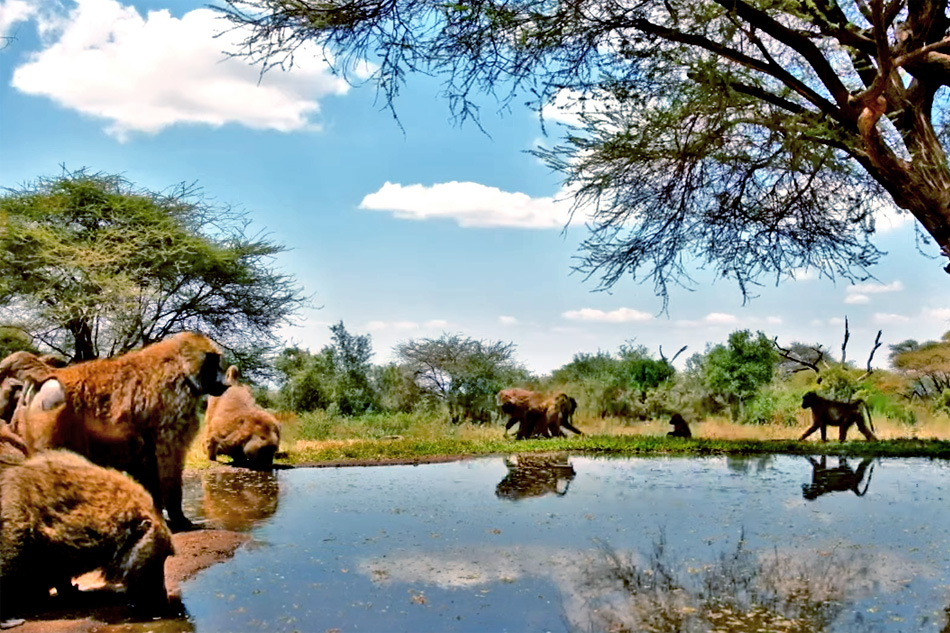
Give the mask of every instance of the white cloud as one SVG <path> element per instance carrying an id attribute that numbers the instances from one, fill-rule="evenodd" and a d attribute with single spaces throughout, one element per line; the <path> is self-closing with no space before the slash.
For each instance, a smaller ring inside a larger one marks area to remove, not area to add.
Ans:
<path id="1" fill-rule="evenodd" d="M 938 308 L 934 309 L 925 309 L 923 312 L 924 316 L 933 319 L 943 321 L 950 320 L 950 308 Z"/>
<path id="2" fill-rule="evenodd" d="M 873 318 L 874 322 L 880 324 L 892 324 L 905 323 L 911 320 L 909 317 L 897 314 L 889 313 L 874 313 Z"/>
<path id="3" fill-rule="evenodd" d="M 387 182 L 376 192 L 365 196 L 360 205 L 362 209 L 391 212 L 397 218 L 410 220 L 451 219 L 463 227 L 501 227 L 555 229 L 562 229 L 569 220 L 571 200 L 554 197 L 533 198 L 521 192 L 508 192 L 478 183 L 453 181 L 426 186 L 419 184 L 405 185 Z"/>
<path id="4" fill-rule="evenodd" d="M 31 18 L 37 11 L 36 5 L 22 0 L 8 0 L 5 2 L 0 2 L 0 37 L 6 37 L 12 33 L 14 25 L 27 20 Z"/>
<path id="5" fill-rule="evenodd" d="M 768 316 L 764 319 L 768 325 L 780 325 L 784 322 L 781 317 L 773 316 Z"/>
<path id="6" fill-rule="evenodd" d="M 901 281 L 897 280 L 889 284 L 871 283 L 866 283 L 856 284 L 852 286 L 846 287 L 846 294 L 878 294 L 902 291 L 904 287 Z"/>
<path id="7" fill-rule="evenodd" d="M 503 315 L 498 317 L 499 322 L 504 325 L 513 325 L 518 324 L 518 320 L 516 317 Z"/>
<path id="8" fill-rule="evenodd" d="M 844 304 L 851 304 L 855 305 L 862 304 L 867 304 L 870 302 L 870 298 L 866 295 L 862 294 L 847 294 L 844 300 Z"/>
<path id="9" fill-rule="evenodd" d="M 443 328 L 448 325 L 448 321 L 439 319 L 434 319 L 423 322 L 409 321 L 389 321 L 375 320 L 371 321 L 366 324 L 366 329 L 372 331 L 381 331 L 385 330 L 392 331 L 406 331 Z"/>
<path id="10" fill-rule="evenodd" d="M 650 314 L 629 308 L 621 308 L 607 312 L 598 309 L 585 308 L 583 309 L 564 312 L 562 316 L 567 320 L 615 323 L 622 323 L 651 321 L 655 318 Z"/>
<path id="11" fill-rule="evenodd" d="M 709 313 L 703 318 L 703 322 L 710 324 L 735 324 L 739 321 L 735 315 L 723 313 Z"/>
<path id="12" fill-rule="evenodd" d="M 315 46 L 298 51 L 293 69 L 287 73 L 275 68 L 261 77 L 259 69 L 240 59 L 226 57 L 224 51 L 237 49 L 243 33 L 236 31 L 223 32 L 229 27 L 216 12 L 208 9 L 193 10 L 176 19 L 167 10 L 151 11 L 143 18 L 135 8 L 112 0 L 79 0 L 67 19 L 57 16 L 38 18 L 38 30 L 53 41 L 13 72 L 12 86 L 25 93 L 49 98 L 63 106 L 110 122 L 107 132 L 123 140 L 132 132 L 156 133 L 172 125 L 185 123 L 217 126 L 234 123 L 253 128 L 283 131 L 318 129 L 312 118 L 320 111 L 319 98 L 347 93 L 348 85 L 340 78 L 332 75 Z"/>

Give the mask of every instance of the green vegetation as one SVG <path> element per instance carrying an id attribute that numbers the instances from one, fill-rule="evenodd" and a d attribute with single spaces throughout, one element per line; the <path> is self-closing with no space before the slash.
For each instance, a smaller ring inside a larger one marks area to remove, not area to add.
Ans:
<path id="1" fill-rule="evenodd" d="M 29 336 L 30 344 L 75 361 L 119 354 L 184 329 L 202 330 L 226 348 L 247 376 L 265 367 L 264 354 L 278 343 L 275 333 L 305 300 L 293 279 L 273 269 L 273 259 L 284 247 L 246 233 L 249 224 L 243 213 L 205 203 L 192 186 L 181 186 L 163 193 L 138 189 L 120 176 L 78 170 L 53 178 L 42 178 L 21 188 L 0 193 L 0 312 L 7 325 L 14 325 Z"/>

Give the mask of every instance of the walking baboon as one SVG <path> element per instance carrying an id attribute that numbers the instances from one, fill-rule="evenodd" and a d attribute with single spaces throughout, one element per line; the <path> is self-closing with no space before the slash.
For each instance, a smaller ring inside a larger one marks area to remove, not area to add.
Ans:
<path id="1" fill-rule="evenodd" d="M 209 398 L 205 419 L 206 429 L 206 445 L 209 460 L 214 461 L 220 453 L 230 456 L 236 464 L 259 468 L 271 468 L 280 440 L 280 425 L 276 418 L 269 412 L 257 406 L 249 387 L 238 382 L 238 368 L 232 365 L 228 370 L 226 380 L 230 387 L 220 396 Z"/>
<path id="2" fill-rule="evenodd" d="M 561 430 L 562 426 L 578 434 L 583 433 L 570 422 L 577 405 L 576 400 L 560 392 L 550 396 L 545 393 L 516 388 L 501 390 L 497 396 L 497 403 L 503 413 L 510 417 L 506 425 L 506 431 L 517 423 L 519 427 L 516 436 L 517 440 L 533 437 L 565 436 Z"/>
<path id="3" fill-rule="evenodd" d="M 834 468 L 827 467 L 826 456 L 822 455 L 819 462 L 810 456 L 806 456 L 813 468 L 811 484 L 802 484 L 803 498 L 813 500 L 821 495 L 837 491 L 851 491 L 857 496 L 864 496 L 868 489 L 873 471 L 872 457 L 865 457 L 858 466 L 856 470 L 852 470 L 844 457 L 838 457 L 838 466 Z M 867 479 L 863 491 L 859 488 L 867 470 Z"/>
<path id="4" fill-rule="evenodd" d="M 89 361 L 53 370 L 26 405 L 20 422 L 23 437 L 33 451 L 51 448 L 67 448 L 85 456 L 95 463 L 127 471 L 150 492 L 157 508 L 166 509 L 172 529 L 186 529 L 192 526 L 181 510 L 181 477 L 186 453 L 199 428 L 197 407 L 204 394 L 218 396 L 226 390 L 219 348 L 204 335 L 184 331 L 162 341 L 115 358 Z"/>
<path id="5" fill-rule="evenodd" d="M 867 440 L 877 441 L 876 437 L 865 423 L 864 413 L 867 412 L 867 422 L 873 430 L 873 422 L 867 405 L 861 399 L 853 402 L 841 402 L 828 399 L 818 395 L 814 390 L 804 394 L 802 402 L 802 409 L 812 409 L 813 423 L 799 439 L 804 440 L 816 430 L 820 430 L 821 440 L 826 441 L 826 426 L 839 426 L 839 441 L 845 441 L 848 429 L 854 423 Z"/>
<path id="6" fill-rule="evenodd" d="M 65 451 L 48 451 L 17 465 L 4 468 L 0 476 L 0 609 L 4 616 L 33 609 L 55 588 L 60 592 L 72 589 L 71 578 L 102 568 L 106 582 L 124 584 L 129 601 L 136 606 L 155 607 L 165 604 L 167 597 L 164 580 L 164 562 L 174 552 L 171 534 L 145 489 L 123 473 L 97 466 L 75 454 Z"/>
<path id="7" fill-rule="evenodd" d="M 667 435 L 671 437 L 690 438 L 692 437 L 690 429 L 684 418 L 678 413 L 674 413 L 671 418 L 669 424 L 673 426 L 673 431 L 667 433 Z"/>

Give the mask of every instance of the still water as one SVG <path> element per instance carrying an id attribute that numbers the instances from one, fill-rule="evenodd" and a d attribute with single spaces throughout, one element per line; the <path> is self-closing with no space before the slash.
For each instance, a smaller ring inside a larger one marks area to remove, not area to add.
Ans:
<path id="1" fill-rule="evenodd" d="M 845 460 L 800 457 L 603 459 L 573 456 L 520 457 L 413 466 L 285 470 L 272 473 L 212 472 L 191 487 L 192 511 L 221 526 L 248 531 L 254 540 L 229 561 L 210 568 L 182 586 L 183 597 L 193 628 L 200 633 L 366 631 L 810 631 L 946 631 L 950 601 L 950 463 L 920 459 Z"/>

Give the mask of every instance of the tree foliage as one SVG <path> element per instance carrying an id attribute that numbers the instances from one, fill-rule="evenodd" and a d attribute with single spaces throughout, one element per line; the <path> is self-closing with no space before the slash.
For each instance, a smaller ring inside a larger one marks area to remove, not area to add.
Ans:
<path id="1" fill-rule="evenodd" d="M 276 329 L 288 321 L 305 300 L 293 278 L 274 269 L 272 259 L 285 248 L 261 236 L 247 236 L 248 221 L 244 213 L 204 202 L 192 186 L 183 185 L 163 194 L 136 188 L 121 176 L 77 170 L 55 178 L 44 178 L 0 195 L 0 308 L 5 319 L 31 334 L 35 342 L 76 361 L 119 354 L 182 330 L 201 330 L 223 345 L 247 373 L 262 368 L 262 354 L 277 344 Z"/>
<path id="2" fill-rule="evenodd" d="M 940 341 L 929 341 L 919 344 L 911 340 L 905 341 L 892 347 L 891 362 L 896 369 L 912 376 L 917 380 L 926 393 L 939 393 L 950 388 L 950 341 L 945 334 Z"/>
<path id="3" fill-rule="evenodd" d="M 483 423 L 488 422 L 495 407 L 495 396 L 498 391 L 526 378 L 526 371 L 514 361 L 515 344 L 511 343 L 482 341 L 457 334 L 444 334 L 437 339 L 427 338 L 409 341 L 396 346 L 394 351 L 400 361 L 412 374 L 417 385 L 426 396 L 448 406 L 452 422 L 470 421 Z"/>
<path id="4" fill-rule="evenodd" d="M 528 104 L 538 109 L 560 105 L 581 113 L 564 144 L 537 153 L 561 173 L 592 226 L 580 267 L 609 287 L 626 274 L 654 281 L 656 291 L 665 297 L 669 280 L 688 281 L 691 267 L 702 264 L 737 282 L 744 292 L 763 275 L 788 276 L 812 267 L 831 277 L 861 278 L 881 254 L 869 241 L 875 227 L 874 213 L 893 204 L 910 212 L 946 255 L 950 255 L 950 174 L 945 151 L 950 135 L 946 85 L 950 84 L 950 23 L 946 0 L 759 0 L 555 0 L 473 0 L 446 3 L 439 0 L 226 0 L 222 10 L 235 25 L 250 28 L 240 54 L 270 66 L 285 64 L 303 43 L 324 45 L 343 73 L 375 63 L 372 78 L 391 104 L 412 71 L 440 75 L 452 113 L 461 118 L 478 117 L 478 95 L 494 94 L 506 105 L 528 94 Z"/>
<path id="5" fill-rule="evenodd" d="M 772 380 L 778 356 L 772 345 L 772 341 L 763 332 L 757 332 L 754 338 L 748 329 L 732 332 L 726 345 L 718 345 L 709 350 L 704 359 L 703 370 L 704 381 L 712 392 L 726 401 L 732 407 L 733 415 L 737 414 L 740 407 L 755 395 L 760 387 L 767 384 Z"/>

